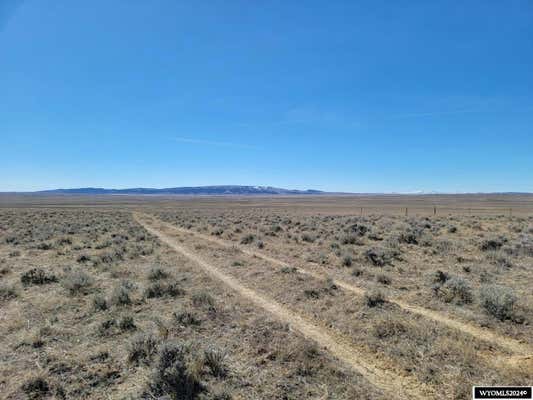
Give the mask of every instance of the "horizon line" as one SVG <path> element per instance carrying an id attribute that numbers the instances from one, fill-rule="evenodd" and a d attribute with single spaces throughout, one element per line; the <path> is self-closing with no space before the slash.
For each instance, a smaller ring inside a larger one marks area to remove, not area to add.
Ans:
<path id="1" fill-rule="evenodd" d="M 214 195 L 212 194 L 200 194 L 192 193 L 188 194 L 172 193 L 130 193 L 133 191 L 154 191 L 163 192 L 167 190 L 199 189 L 214 188 L 243 188 L 285 191 L 289 193 L 221 193 L 215 195 L 224 195 L 228 196 L 241 195 L 280 195 L 287 194 L 326 195 L 330 194 L 345 195 L 454 195 L 495 194 L 533 194 L 533 191 L 515 191 L 511 190 L 505 191 L 428 191 L 421 190 L 399 191 L 377 191 L 373 192 L 357 191 L 328 191 L 308 188 L 306 189 L 299 189 L 285 188 L 269 185 L 246 185 L 225 184 L 221 185 L 178 186 L 160 187 L 148 187 L 142 186 L 121 188 L 92 186 L 48 189 L 30 190 L 0 191 L 0 194 L 32 194 L 53 195 L 53 194 L 68 195 L 150 195 L 154 196 L 159 195 Z M 118 192 L 120 193 L 75 193 L 75 191 L 85 191 L 97 191 Z"/>

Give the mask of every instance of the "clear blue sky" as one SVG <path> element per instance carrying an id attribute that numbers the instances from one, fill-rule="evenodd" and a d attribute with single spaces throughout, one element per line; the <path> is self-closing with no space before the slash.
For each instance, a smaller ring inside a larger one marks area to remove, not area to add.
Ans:
<path id="1" fill-rule="evenodd" d="M 159 187 L 222 184 L 242 184 L 364 192 L 433 190 L 446 191 L 533 191 L 533 1 L 278 1 L 40 0 L 0 0 L 0 190 L 32 190 L 63 187 Z"/>

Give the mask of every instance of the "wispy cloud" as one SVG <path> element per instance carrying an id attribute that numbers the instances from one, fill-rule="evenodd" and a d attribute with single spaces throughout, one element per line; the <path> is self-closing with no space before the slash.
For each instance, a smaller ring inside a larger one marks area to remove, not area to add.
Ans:
<path id="1" fill-rule="evenodd" d="M 273 129 L 279 127 L 305 125 L 336 129 L 351 129 L 370 128 L 377 123 L 382 123 L 382 121 L 427 119 L 465 114 L 509 114 L 528 113 L 533 111 L 533 106 L 514 103 L 497 98 L 479 99 L 456 97 L 436 99 L 419 97 L 409 98 L 411 107 L 405 107 L 396 99 L 382 107 L 372 107 L 365 110 L 350 110 L 345 108 L 340 110 L 325 109 L 314 106 L 307 106 L 295 107 L 282 111 L 268 119 L 244 122 L 242 121 L 233 123 L 231 127 L 237 130 L 245 129 L 249 130 L 256 129 Z M 201 144 L 247 148 L 259 148 L 251 145 L 180 138 L 179 141 Z M 431 108 L 416 110 L 416 103 L 434 103 Z"/>
<path id="2" fill-rule="evenodd" d="M 259 149 L 259 147 L 252 145 L 242 143 L 238 143 L 222 141 L 216 141 L 200 139 L 181 137 L 173 137 L 169 139 L 176 142 L 185 143 L 202 146 L 225 147 L 231 148 L 252 149 Z"/>
<path id="3" fill-rule="evenodd" d="M 529 112 L 533 109 L 530 105 L 529 107 L 525 107 L 520 107 L 508 109 L 500 108 L 480 108 L 462 109 L 454 110 L 438 111 L 418 112 L 399 114 L 391 115 L 388 117 L 392 119 L 397 118 L 414 118 L 418 117 L 450 115 L 459 114 L 482 113 L 514 113 Z"/>
<path id="4" fill-rule="evenodd" d="M 462 110 L 439 111 L 417 112 L 391 115 L 390 114 L 389 118 L 406 118 L 421 117 L 430 116 L 451 115 L 458 114 L 479 113 L 490 112 L 490 111 L 475 109 L 466 109 Z"/>
<path id="5" fill-rule="evenodd" d="M 344 112 L 344 110 L 330 110 L 317 107 L 295 107 L 290 109 L 285 113 L 285 117 L 282 122 L 285 124 L 299 124 L 301 123 L 334 125 L 339 126 L 357 126 L 360 122 L 355 118 Z"/>

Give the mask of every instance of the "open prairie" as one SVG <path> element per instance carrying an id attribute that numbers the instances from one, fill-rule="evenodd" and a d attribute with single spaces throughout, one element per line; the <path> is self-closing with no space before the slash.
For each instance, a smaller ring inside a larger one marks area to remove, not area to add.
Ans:
<path id="1" fill-rule="evenodd" d="M 533 195 L 500 195 L 201 197 L 129 196 L 51 196 L 1 195 L 0 205 L 0 394 L 5 399 L 77 398 L 106 399 L 465 399 L 471 396 L 472 385 L 532 385 L 533 379 Z"/>

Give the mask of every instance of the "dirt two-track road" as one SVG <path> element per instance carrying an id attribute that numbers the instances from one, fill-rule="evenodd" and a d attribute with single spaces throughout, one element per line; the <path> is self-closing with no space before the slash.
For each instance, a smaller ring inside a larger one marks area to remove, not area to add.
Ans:
<path id="1" fill-rule="evenodd" d="M 343 340 L 325 329 L 310 322 L 303 317 L 289 310 L 282 305 L 244 286 L 232 277 L 226 274 L 214 265 L 205 261 L 191 250 L 181 245 L 179 241 L 172 236 L 173 227 L 155 219 L 139 214 L 135 214 L 135 219 L 148 231 L 159 238 L 163 242 L 176 251 L 189 258 L 208 273 L 257 306 L 269 312 L 281 321 L 286 323 L 306 337 L 312 340 L 359 373 L 371 383 L 392 396 L 391 398 L 420 399 L 432 398 L 432 392 L 429 387 L 407 376 L 400 377 L 376 366 L 373 362 Z"/>
<path id="2" fill-rule="evenodd" d="M 499 335 L 486 329 L 479 328 L 473 325 L 461 322 L 429 309 L 409 304 L 398 299 L 388 299 L 404 309 L 415 314 L 418 314 L 463 332 L 477 338 L 500 346 L 515 354 L 519 357 L 528 356 L 533 353 L 533 349 L 526 345 L 516 340 Z M 263 259 L 272 264 L 283 267 L 289 264 L 258 251 L 252 250 L 248 248 L 207 235 L 189 231 L 158 220 L 159 224 L 167 228 L 187 234 L 191 234 L 197 237 L 217 244 L 226 247 L 237 248 L 244 253 Z M 337 280 L 333 282 L 340 287 L 358 295 L 364 295 L 366 290 L 343 281 Z M 325 279 L 327 276 L 299 267 L 298 272 L 304 274 L 310 275 L 316 278 Z"/>

